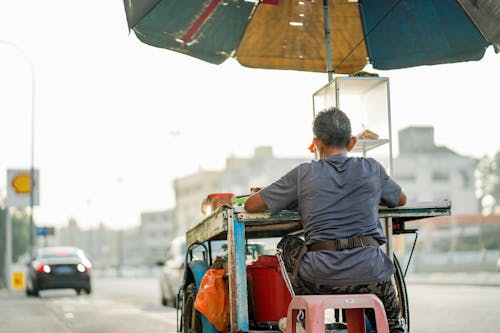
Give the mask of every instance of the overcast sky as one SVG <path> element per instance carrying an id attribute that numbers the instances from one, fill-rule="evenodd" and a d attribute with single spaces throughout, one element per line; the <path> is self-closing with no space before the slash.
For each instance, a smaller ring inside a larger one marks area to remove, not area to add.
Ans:
<path id="1" fill-rule="evenodd" d="M 141 211 L 168 209 L 175 206 L 172 179 L 204 169 L 222 169 L 228 155 L 251 156 L 256 146 L 270 145 L 278 157 L 309 157 L 307 149 L 311 139 L 312 94 L 327 82 L 327 74 L 247 69 L 231 59 L 218 67 L 171 51 L 155 48 L 139 42 L 134 34 L 129 34 L 122 1 L 30 0 L 0 0 L 0 194 L 5 195 L 7 169 L 31 167 L 31 63 L 35 74 L 35 167 L 40 169 L 40 206 L 34 211 L 37 225 L 65 225 L 70 217 L 75 217 L 82 226 L 91 227 L 102 222 L 113 228 L 127 227 L 139 224 Z M 473 157 L 491 156 L 500 149 L 499 128 L 498 84 L 495 80 L 500 72 L 500 57 L 490 48 L 482 61 L 389 71 L 376 71 L 379 75 L 390 78 L 393 137 L 400 128 L 415 125 L 435 126 L 435 144 L 447 146 L 458 153 Z"/>

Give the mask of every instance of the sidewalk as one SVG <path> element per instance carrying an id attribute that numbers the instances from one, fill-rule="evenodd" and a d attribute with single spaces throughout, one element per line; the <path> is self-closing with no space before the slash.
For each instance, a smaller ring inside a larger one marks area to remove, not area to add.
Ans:
<path id="1" fill-rule="evenodd" d="M 407 284 L 430 284 L 453 285 L 466 285 L 489 286 L 500 286 L 500 272 L 480 272 L 478 273 L 410 273 L 406 276 L 405 280 Z"/>
<path id="2" fill-rule="evenodd" d="M 0 324 L 1 322 L 0 332 L 16 333 L 37 332 L 47 332 L 70 333 L 73 331 L 61 322 L 50 309 L 43 305 L 42 301 L 38 298 L 31 297 L 27 297 L 23 291 L 14 291 L 10 292 L 5 289 L 0 289 Z"/>

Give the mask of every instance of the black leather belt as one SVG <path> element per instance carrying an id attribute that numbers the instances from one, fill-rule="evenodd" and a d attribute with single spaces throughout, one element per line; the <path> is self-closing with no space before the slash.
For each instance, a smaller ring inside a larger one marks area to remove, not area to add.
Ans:
<path id="1" fill-rule="evenodd" d="M 362 237 L 345 238 L 341 239 L 323 240 L 317 241 L 307 247 L 309 251 L 334 250 L 341 250 L 359 247 L 368 246 L 379 246 L 380 244 L 378 240 L 373 237 L 369 236 L 360 236 Z"/>
<path id="2" fill-rule="evenodd" d="M 299 252 L 295 267 L 294 268 L 292 276 L 294 280 L 297 278 L 298 274 L 299 267 L 303 256 L 306 252 L 310 251 L 333 250 L 341 250 L 367 246 L 381 246 L 380 242 L 372 236 L 360 236 L 362 237 L 357 237 L 338 239 L 316 241 L 316 242 L 308 246 L 304 245 L 300 252 Z"/>

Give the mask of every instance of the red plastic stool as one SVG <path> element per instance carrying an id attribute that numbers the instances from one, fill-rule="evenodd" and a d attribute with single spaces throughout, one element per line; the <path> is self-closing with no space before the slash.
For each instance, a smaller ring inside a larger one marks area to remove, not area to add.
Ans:
<path id="1" fill-rule="evenodd" d="M 375 312 L 376 326 L 377 333 L 389 333 L 388 323 L 384 307 L 379 298 L 373 294 L 349 294 L 347 295 L 297 295 L 293 297 L 288 307 L 286 326 L 286 333 L 296 333 L 296 324 L 298 312 L 301 308 L 306 311 L 305 324 L 306 332 L 315 333 L 325 332 L 325 325 L 324 318 L 326 309 L 344 309 L 346 313 L 347 329 L 347 333 L 366 333 L 364 311 L 365 308 L 373 308 Z"/>

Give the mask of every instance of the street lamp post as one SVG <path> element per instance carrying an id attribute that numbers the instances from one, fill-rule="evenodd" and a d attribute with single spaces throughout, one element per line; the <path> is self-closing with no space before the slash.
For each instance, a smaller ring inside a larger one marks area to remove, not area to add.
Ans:
<path id="1" fill-rule="evenodd" d="M 31 76 L 31 143 L 30 171 L 30 221 L 29 244 L 29 257 L 31 261 L 33 253 L 34 235 L 34 220 L 33 216 L 34 198 L 34 179 L 35 175 L 34 162 L 34 151 L 35 141 L 34 137 L 35 123 L 35 73 L 34 66 L 27 52 L 22 48 L 16 44 L 9 41 L 4 40 L 0 40 L 0 44 L 6 45 L 12 47 L 24 56 L 27 61 L 29 65 Z M 10 257 L 9 264 L 12 259 Z"/>

